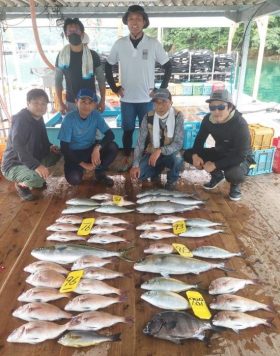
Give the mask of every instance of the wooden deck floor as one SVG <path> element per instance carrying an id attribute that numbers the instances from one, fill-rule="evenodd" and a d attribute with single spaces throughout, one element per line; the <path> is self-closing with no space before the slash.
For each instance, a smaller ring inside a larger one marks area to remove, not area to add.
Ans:
<path id="1" fill-rule="evenodd" d="M 100 187 L 92 185 L 90 181 L 86 181 L 78 188 L 70 187 L 62 176 L 54 176 L 49 179 L 47 190 L 37 192 L 42 198 L 33 202 L 20 202 L 11 183 L 0 179 L 0 306 L 0 354 L 4 356 L 46 356 L 55 355 L 66 356 L 70 355 L 89 356 L 119 356 L 222 355 L 266 355 L 275 356 L 280 354 L 280 321 L 279 317 L 280 293 L 280 239 L 279 205 L 280 199 L 280 175 L 272 174 L 249 178 L 243 186 L 243 198 L 241 202 L 230 202 L 227 197 L 228 184 L 225 184 L 214 192 L 205 192 L 196 182 L 203 182 L 204 177 L 191 170 L 186 170 L 180 182 L 179 190 L 190 192 L 196 191 L 200 197 L 207 200 L 206 208 L 195 212 L 181 214 L 185 217 L 205 217 L 222 222 L 226 225 L 225 233 L 201 239 L 191 239 L 182 241 L 191 249 L 196 246 L 206 244 L 219 246 L 234 251 L 245 251 L 246 258 L 234 257 L 226 264 L 235 270 L 227 275 L 244 278 L 256 278 L 260 280 L 260 285 L 249 286 L 236 294 L 274 305 L 275 313 L 263 311 L 252 312 L 256 316 L 274 319 L 272 328 L 260 327 L 244 330 L 237 334 L 229 330 L 212 336 L 210 348 L 200 341 L 190 340 L 179 346 L 165 341 L 145 336 L 141 331 L 152 315 L 160 311 L 140 299 L 141 292 L 139 285 L 153 275 L 142 274 L 133 270 L 133 264 L 118 260 L 112 268 L 125 272 L 132 272 L 130 277 L 108 282 L 127 291 L 128 301 L 108 308 L 107 311 L 119 315 L 132 316 L 135 321 L 133 325 L 119 324 L 109 329 L 111 333 L 122 332 L 122 341 L 110 344 L 106 343 L 91 348 L 77 349 L 63 347 L 53 340 L 34 345 L 6 343 L 6 338 L 14 329 L 25 322 L 11 316 L 12 311 L 21 304 L 16 300 L 21 292 L 29 288 L 25 281 L 27 275 L 22 269 L 35 259 L 29 254 L 33 248 L 47 245 L 46 238 L 47 234 L 46 227 L 54 222 L 65 206 L 65 201 L 73 197 L 88 197 L 100 191 Z M 125 216 L 131 223 L 131 228 L 122 234 L 136 246 L 130 256 L 135 259 L 143 256 L 143 248 L 153 242 L 139 238 L 134 226 L 148 220 L 153 220 L 155 216 L 130 213 Z M 115 175 L 115 187 L 105 190 L 114 194 L 127 195 L 128 200 L 134 200 L 141 187 L 131 184 L 128 175 Z M 226 275 L 223 271 L 213 270 L 197 276 L 181 277 L 188 282 L 201 282 L 202 286 L 207 288 L 212 279 Z M 62 308 L 66 304 L 64 300 L 54 303 Z M 205 294 L 206 301 L 211 301 L 210 295 Z M 126 247 L 120 244 L 111 248 Z"/>

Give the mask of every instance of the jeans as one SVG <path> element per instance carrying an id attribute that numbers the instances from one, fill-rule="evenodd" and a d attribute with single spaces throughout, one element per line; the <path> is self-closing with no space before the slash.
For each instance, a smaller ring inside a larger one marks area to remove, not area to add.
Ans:
<path id="1" fill-rule="evenodd" d="M 106 170 L 107 170 L 109 165 L 113 162 L 117 155 L 118 151 L 118 147 L 115 142 L 111 142 L 106 145 L 100 150 L 100 155 L 101 163 L 95 170 L 95 175 L 100 176 L 104 175 Z M 82 181 L 84 170 L 80 165 L 71 161 L 65 160 L 64 171 L 67 182 L 72 185 L 79 185 Z M 91 156 L 94 145 L 86 149 L 74 151 L 77 158 L 84 162 L 89 163 L 91 162 Z"/>
<path id="2" fill-rule="evenodd" d="M 139 179 L 144 180 L 155 177 L 162 172 L 164 168 L 168 168 L 167 177 L 167 182 L 172 184 L 177 181 L 179 177 L 179 173 L 182 167 L 183 163 L 183 159 L 180 153 L 179 152 L 169 155 L 163 155 L 161 154 L 156 163 L 155 167 L 149 165 L 149 159 L 151 155 L 146 153 L 142 158 L 139 165 L 140 169 L 140 175 Z"/>
<path id="3" fill-rule="evenodd" d="M 227 181 L 233 184 L 238 184 L 242 183 L 245 179 L 249 171 L 250 162 L 246 160 L 237 165 L 223 169 L 225 177 Z M 209 161 L 214 162 L 225 157 L 220 153 L 219 153 L 213 148 L 204 148 L 200 153 L 199 155 L 203 160 L 205 162 Z M 192 160 L 193 150 L 189 149 L 184 151 L 184 160 L 189 163 L 192 164 Z"/>

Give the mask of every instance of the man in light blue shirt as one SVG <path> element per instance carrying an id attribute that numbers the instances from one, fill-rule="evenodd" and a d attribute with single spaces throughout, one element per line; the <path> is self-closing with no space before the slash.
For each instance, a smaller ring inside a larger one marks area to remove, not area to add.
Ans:
<path id="1" fill-rule="evenodd" d="M 82 181 L 84 170 L 91 171 L 95 171 L 95 181 L 109 187 L 114 186 L 114 181 L 105 174 L 106 169 L 114 160 L 118 152 L 118 147 L 114 141 L 114 135 L 111 129 L 109 128 L 104 119 L 96 109 L 98 100 L 95 91 L 88 89 L 81 89 L 78 93 L 76 101 L 77 110 L 73 111 L 66 115 L 62 123 L 58 137 L 61 143 L 61 151 L 64 155 L 65 163 L 64 167 L 65 177 L 69 184 L 74 185 L 79 185 Z M 101 141 L 96 142 L 96 134 L 97 128 L 104 136 Z"/>

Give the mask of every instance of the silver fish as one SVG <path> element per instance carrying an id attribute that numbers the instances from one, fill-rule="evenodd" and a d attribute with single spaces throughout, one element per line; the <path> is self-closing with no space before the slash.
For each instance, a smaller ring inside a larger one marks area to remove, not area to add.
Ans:
<path id="1" fill-rule="evenodd" d="M 69 295 L 66 293 L 60 293 L 57 289 L 45 287 L 35 287 L 37 288 L 32 288 L 24 292 L 18 297 L 18 301 L 27 302 L 47 302 L 56 300 L 64 298 L 69 298 Z"/>
<path id="2" fill-rule="evenodd" d="M 261 325 L 265 325 L 270 327 L 272 326 L 271 322 L 267 319 L 264 319 L 252 316 L 245 313 L 240 312 L 226 311 L 222 311 L 217 313 L 214 317 L 212 321 L 213 325 L 233 329 L 237 333 L 239 329 L 240 330 Z"/>
<path id="3" fill-rule="evenodd" d="M 68 327 L 68 323 L 64 325 L 59 325 L 52 322 L 44 321 L 33 321 L 22 325 L 16 329 L 8 336 L 7 341 L 14 343 L 25 343 L 36 344 L 49 339 L 53 339 L 57 337 L 65 331 Z"/>
<path id="4" fill-rule="evenodd" d="M 24 271 L 30 273 L 34 273 L 38 271 L 45 270 L 52 270 L 62 274 L 68 274 L 69 272 L 68 270 L 58 264 L 53 262 L 37 261 L 35 262 L 30 264 L 24 268 Z"/>
<path id="5" fill-rule="evenodd" d="M 144 282 L 141 286 L 141 288 L 147 290 L 165 291 L 180 292 L 185 291 L 191 289 L 198 288 L 198 284 L 192 285 L 188 284 L 182 281 L 172 278 L 157 277 Z"/>
<path id="6" fill-rule="evenodd" d="M 112 214 L 127 213 L 132 212 L 135 210 L 133 209 L 128 209 L 121 206 L 113 205 L 105 205 L 100 207 L 95 210 L 96 212 Z"/>
<path id="7" fill-rule="evenodd" d="M 269 311 L 273 311 L 272 307 L 263 303 L 258 302 L 250 299 L 235 295 L 227 294 L 217 296 L 211 303 L 210 306 L 211 309 L 220 310 L 236 311 L 241 312 L 253 311 L 261 309 L 264 310 Z"/>
<path id="8" fill-rule="evenodd" d="M 173 311 L 164 311 L 153 316 L 152 320 L 149 321 L 143 330 L 143 334 L 152 336 L 156 338 L 167 340 L 172 342 L 178 344 L 187 339 L 194 339 L 205 340 L 205 331 L 213 329 L 211 323 L 207 321 L 203 321 L 195 317 L 190 314 L 185 312 Z"/>
<path id="9" fill-rule="evenodd" d="M 168 238 L 175 238 L 176 236 L 176 235 L 170 232 L 164 231 L 159 231 L 156 230 L 152 231 L 146 231 L 140 234 L 140 238 L 147 239 L 153 239 L 158 240 Z"/>
<path id="10" fill-rule="evenodd" d="M 73 214 L 78 214 L 94 210 L 98 207 L 100 206 L 98 205 L 93 206 L 81 205 L 69 205 L 66 209 L 62 210 L 61 214 L 68 214 L 66 215 Z"/>
<path id="11" fill-rule="evenodd" d="M 31 303 L 25 304 L 16 309 L 12 314 L 13 316 L 21 319 L 27 321 L 43 320 L 44 321 L 53 321 L 61 319 L 72 319 L 72 314 L 66 312 L 57 307 L 57 306 L 46 303 L 33 302 Z"/>
<path id="12" fill-rule="evenodd" d="M 64 232 L 55 232 L 50 235 L 46 238 L 46 240 L 51 241 L 67 242 L 72 241 L 85 241 L 85 237 L 80 236 L 75 232 L 68 231 Z"/>
<path id="13" fill-rule="evenodd" d="M 43 271 L 38 271 L 33 274 L 31 274 L 27 277 L 26 282 L 36 287 L 60 288 L 62 284 L 63 284 L 65 280 L 65 276 L 55 271 L 51 270 L 41 270 Z"/>
<path id="14" fill-rule="evenodd" d="M 154 273 L 159 273 L 163 276 L 166 277 L 172 274 L 184 274 L 188 273 L 197 274 L 216 268 L 224 270 L 228 270 L 224 265 L 224 263 L 211 263 L 193 258 L 188 258 L 177 255 L 167 254 L 169 255 L 151 255 L 146 257 L 142 260 L 134 264 L 134 269 L 140 271 Z"/>
<path id="15" fill-rule="evenodd" d="M 117 297 L 110 297 L 101 295 L 85 294 L 83 295 L 79 295 L 67 303 L 64 309 L 68 311 L 76 311 L 80 312 L 89 311 L 94 311 L 100 309 L 105 308 L 113 304 L 123 302 L 127 300 L 127 298 L 125 295 L 121 295 Z"/>
<path id="16" fill-rule="evenodd" d="M 69 205 L 75 206 L 73 205 L 82 206 L 98 206 L 100 203 L 92 199 L 82 198 L 74 198 L 72 199 L 68 200 L 67 199 L 66 204 Z"/>
<path id="17" fill-rule="evenodd" d="M 92 267 L 84 269 L 83 279 L 84 278 L 99 280 L 112 279 L 120 277 L 124 277 L 124 274 L 121 272 L 111 270 L 106 268 L 100 267 Z"/>
<path id="18" fill-rule="evenodd" d="M 75 291 L 75 293 L 80 294 L 88 294 L 86 293 L 93 294 L 105 295 L 108 294 L 116 294 L 120 295 L 123 293 L 120 289 L 113 287 L 102 281 L 97 280 L 85 279 L 81 279 Z"/>
<path id="19" fill-rule="evenodd" d="M 187 231 L 178 235 L 181 237 L 201 237 L 210 236 L 210 235 L 223 232 L 223 230 L 219 229 L 215 229 L 208 227 L 189 227 L 191 228 L 187 228 Z"/>
<path id="20" fill-rule="evenodd" d="M 116 217 L 110 216 L 100 216 L 95 218 L 95 224 L 98 225 L 110 225 L 125 224 L 129 224 L 129 222 L 125 220 Z"/>
<path id="21" fill-rule="evenodd" d="M 57 223 L 70 224 L 81 224 L 83 219 L 82 217 L 75 215 L 65 215 L 61 216 L 57 219 L 56 220 Z"/>
<path id="22" fill-rule="evenodd" d="M 175 222 L 182 220 L 184 220 L 186 224 L 186 226 L 191 227 L 210 227 L 223 225 L 222 223 L 214 222 L 206 219 L 196 218 L 188 218 L 186 219 L 181 217 L 168 215 L 164 215 L 154 221 L 156 222 L 169 224 L 173 224 Z"/>
<path id="23" fill-rule="evenodd" d="M 172 225 L 165 224 L 161 223 L 151 222 L 146 222 L 142 224 L 141 224 L 136 227 L 136 230 L 167 230 L 172 228 Z"/>
<path id="24" fill-rule="evenodd" d="M 119 206 L 128 206 L 135 205 L 135 203 L 131 201 L 129 201 L 122 199 L 124 200 L 120 201 Z M 112 200 L 105 200 L 99 205 L 103 206 L 101 205 L 115 205 L 115 202 Z"/>
<path id="25" fill-rule="evenodd" d="M 84 245 L 72 244 L 61 244 L 45 247 L 37 248 L 32 250 L 31 253 L 32 256 L 40 260 L 54 262 L 61 264 L 65 264 L 72 263 L 79 259 L 81 257 L 90 255 L 102 258 L 106 258 L 115 256 L 123 258 L 129 249 L 125 250 L 115 251 L 111 251 L 99 248 Z"/>
<path id="26" fill-rule="evenodd" d="M 127 240 L 121 237 L 115 235 L 107 234 L 99 233 L 101 234 L 96 234 L 92 236 L 88 239 L 87 240 L 88 243 L 107 244 L 119 242 L 128 242 Z"/>
<path id="27" fill-rule="evenodd" d="M 192 195 L 177 191 L 173 191 L 162 189 L 149 189 L 151 190 L 146 190 L 136 195 L 137 198 L 141 198 L 145 196 L 151 196 L 155 195 L 179 197 L 187 197 Z"/>
<path id="28" fill-rule="evenodd" d="M 102 335 L 97 333 L 93 331 L 70 331 L 61 337 L 58 341 L 58 343 L 64 346 L 74 347 L 78 348 L 81 347 L 85 347 L 92 346 L 100 344 L 104 342 L 114 342 L 119 341 L 121 340 L 120 336 L 121 334 L 120 333 L 112 335 Z"/>
<path id="29" fill-rule="evenodd" d="M 169 254 L 174 252 L 175 251 L 172 245 L 171 244 L 159 243 L 154 243 L 156 244 L 151 244 L 148 248 L 144 249 L 144 253 L 149 254 Z"/>
<path id="30" fill-rule="evenodd" d="M 84 256 L 75 261 L 71 269 L 72 270 L 77 270 L 86 268 L 91 267 L 101 267 L 107 264 L 109 264 L 113 262 L 113 260 L 108 258 L 107 259 L 103 258 L 100 258 L 96 256 L 86 256 L 88 255 Z"/>
<path id="31" fill-rule="evenodd" d="M 93 199 L 98 201 L 107 200 L 113 200 L 113 195 L 108 193 L 98 193 L 100 194 L 96 194 L 90 197 L 90 199 Z"/>
<path id="32" fill-rule="evenodd" d="M 202 246 L 192 250 L 192 254 L 197 257 L 212 258 L 217 259 L 223 259 L 230 258 L 236 256 L 242 256 L 242 253 L 238 252 L 231 252 L 224 249 L 213 246 Z"/>
<path id="33" fill-rule="evenodd" d="M 171 202 L 153 202 L 149 203 L 146 203 L 141 205 L 136 208 L 140 213 L 149 214 L 156 214 L 158 215 L 171 213 L 178 212 L 182 212 L 187 211 L 191 209 L 192 211 L 193 207 L 193 205 L 191 208 L 182 204 L 178 204 Z"/>
<path id="34" fill-rule="evenodd" d="M 175 222 L 185 220 L 185 218 L 183 217 L 181 217 L 173 215 L 162 215 L 162 216 L 156 219 L 155 222 L 160 223 L 169 224 L 173 224 Z"/>
<path id="35" fill-rule="evenodd" d="M 78 231 L 78 227 L 72 224 L 60 223 L 56 223 L 47 227 L 46 230 L 56 232 L 74 232 Z"/>
<path id="36" fill-rule="evenodd" d="M 216 279 L 210 283 L 209 288 L 209 294 L 215 295 L 216 294 L 222 294 L 233 293 L 239 290 L 244 288 L 247 285 L 253 285 L 258 283 L 258 280 L 241 279 L 232 277 L 222 277 L 217 279 Z"/>
<path id="37" fill-rule="evenodd" d="M 168 291 L 157 291 L 153 290 L 151 291 L 145 292 L 145 293 L 141 295 L 141 300 L 142 299 L 155 306 L 163 309 L 172 310 L 185 310 L 189 308 L 189 305 L 187 300 L 183 297 L 176 293 Z"/>
<path id="38" fill-rule="evenodd" d="M 192 197 L 177 197 L 175 198 L 171 198 L 170 201 L 171 202 L 178 204 L 180 204 L 188 206 L 192 206 L 205 204 L 205 202 L 198 199 L 196 199 Z"/>
<path id="39" fill-rule="evenodd" d="M 85 312 L 74 317 L 72 319 L 69 323 L 68 330 L 99 330 L 106 327 L 109 327 L 117 323 L 131 323 L 131 318 L 129 317 L 118 316 L 103 312 L 99 311 L 94 311 L 90 312 Z"/>
<path id="40" fill-rule="evenodd" d="M 117 226 L 111 225 L 104 226 L 100 225 L 96 225 L 98 226 L 94 226 L 91 230 L 91 234 L 112 234 L 122 231 L 126 230 L 125 229 L 125 228 Z"/>

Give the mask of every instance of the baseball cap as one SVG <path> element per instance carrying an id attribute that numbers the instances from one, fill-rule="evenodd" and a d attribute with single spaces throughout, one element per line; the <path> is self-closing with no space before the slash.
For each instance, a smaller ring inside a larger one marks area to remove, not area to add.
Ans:
<path id="1" fill-rule="evenodd" d="M 217 90 L 213 92 L 212 93 L 209 99 L 206 100 L 207 103 L 209 103 L 212 101 L 220 101 L 232 104 L 233 105 L 234 105 L 232 97 L 228 90 L 224 89 L 225 90 Z"/>
<path id="2" fill-rule="evenodd" d="M 171 100 L 172 98 L 171 99 L 171 94 L 168 89 L 165 89 L 161 88 L 157 90 L 156 90 L 152 99 L 152 101 L 154 101 L 158 99 L 161 100 Z"/>
<path id="3" fill-rule="evenodd" d="M 77 99 L 86 98 L 90 98 L 92 101 L 97 102 L 98 102 L 97 96 L 95 91 L 91 90 L 92 89 L 82 88 L 84 89 L 80 89 L 77 95 Z"/>

